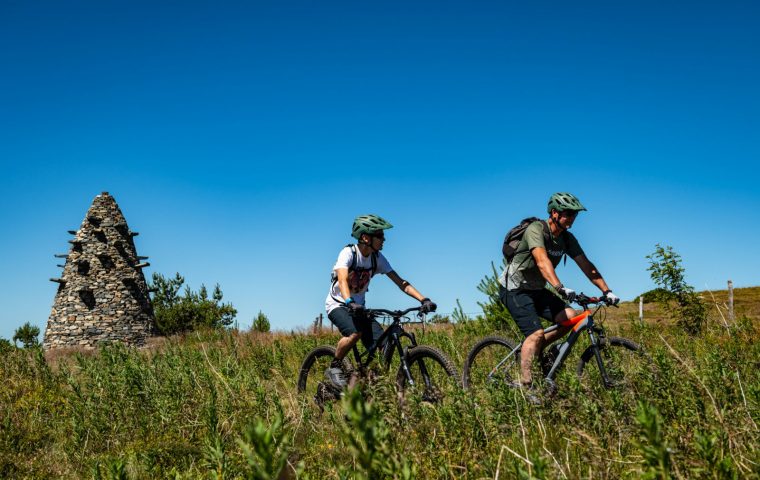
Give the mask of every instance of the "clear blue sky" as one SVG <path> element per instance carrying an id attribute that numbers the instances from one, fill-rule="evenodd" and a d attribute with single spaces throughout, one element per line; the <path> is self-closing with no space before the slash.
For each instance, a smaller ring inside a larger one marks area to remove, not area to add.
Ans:
<path id="1" fill-rule="evenodd" d="M 760 284 L 753 240 L 760 237 L 758 190 L 760 146 L 760 14 L 757 2 L 325 2 L 109 2 L 9 1 L 0 4 L 0 159 L 2 163 L 0 217 L 0 336 L 7 338 L 26 321 L 45 327 L 57 286 L 47 280 L 59 274 L 53 254 L 67 251 L 68 229 L 78 228 L 94 196 L 105 190 L 115 196 L 137 238 L 138 254 L 151 256 L 148 272 L 182 273 L 193 288 L 219 282 L 226 298 L 238 308 L 241 328 L 261 309 L 279 330 L 306 326 L 323 308 L 331 268 L 340 248 L 350 241 L 350 225 L 356 214 L 377 213 L 397 226 L 387 234 L 385 253 L 396 270 L 449 313 L 459 298 L 467 312 L 478 312 L 476 285 L 499 257 L 503 234 L 522 217 L 543 214 L 548 196 L 555 191 L 573 191 L 590 210 L 579 217 L 573 231 L 616 293 L 627 300 L 652 287 L 645 258 L 659 241 L 681 252 L 690 282 L 698 288 L 722 288 L 729 277 L 740 287 Z M 412 302 L 383 277 L 374 280 L 367 300 L 370 306 L 403 307 Z M 575 290 L 594 291 L 571 262 L 557 272 Z"/>

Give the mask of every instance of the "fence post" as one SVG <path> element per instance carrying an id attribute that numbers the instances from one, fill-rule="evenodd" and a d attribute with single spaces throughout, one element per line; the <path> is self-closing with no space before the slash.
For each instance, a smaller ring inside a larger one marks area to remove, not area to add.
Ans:
<path id="1" fill-rule="evenodd" d="M 639 321 L 643 323 L 643 295 L 639 297 Z"/>
<path id="2" fill-rule="evenodd" d="M 728 313 L 730 322 L 733 323 L 735 322 L 734 313 L 734 299 L 733 284 L 731 280 L 728 280 L 728 297 L 729 295 L 728 304 Z"/>

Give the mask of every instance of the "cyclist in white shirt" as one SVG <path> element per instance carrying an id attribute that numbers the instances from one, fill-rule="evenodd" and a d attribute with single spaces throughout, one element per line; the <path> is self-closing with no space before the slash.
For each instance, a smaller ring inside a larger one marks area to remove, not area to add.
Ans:
<path id="1" fill-rule="evenodd" d="M 365 312 L 365 297 L 370 281 L 375 274 L 386 274 L 403 292 L 421 302 L 425 312 L 433 312 L 438 307 L 431 300 L 425 297 L 407 281 L 400 277 L 393 269 L 381 251 L 385 240 L 384 231 L 393 226 L 377 215 L 359 215 L 353 222 L 352 235 L 358 242 L 347 246 L 342 249 L 333 268 L 333 281 L 326 299 L 326 308 L 329 320 L 337 327 L 343 336 L 337 345 L 335 358 L 325 373 L 331 384 L 340 389 L 345 388 L 348 382 L 342 368 L 342 360 L 360 339 L 367 348 L 379 338 L 383 331 L 382 327 L 376 320 L 368 318 Z"/>

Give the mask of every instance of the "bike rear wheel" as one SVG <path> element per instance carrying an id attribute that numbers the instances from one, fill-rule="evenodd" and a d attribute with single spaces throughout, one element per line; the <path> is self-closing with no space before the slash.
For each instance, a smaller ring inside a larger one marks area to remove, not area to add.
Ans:
<path id="1" fill-rule="evenodd" d="M 450 397 L 455 390 L 460 388 L 458 373 L 456 368 L 447 356 L 435 348 L 420 345 L 407 350 L 406 360 L 413 383 L 410 383 L 402 364 L 398 371 L 396 382 L 402 402 L 408 403 L 423 402 L 437 404 L 442 403 L 446 397 Z"/>
<path id="2" fill-rule="evenodd" d="M 513 385 L 520 380 L 520 353 L 518 349 L 514 354 L 510 354 L 520 343 L 507 338 L 496 336 L 491 336 L 483 339 L 472 348 L 467 357 L 463 370 L 463 385 L 465 389 L 485 387 L 489 385 Z"/>
<path id="3" fill-rule="evenodd" d="M 596 357 L 593 345 L 588 347 L 581 356 L 577 369 L 577 374 L 582 384 L 591 387 L 591 385 L 603 385 L 606 389 L 630 387 L 634 381 L 642 375 L 648 375 L 652 373 L 653 364 L 640 345 L 630 340 L 619 337 L 602 337 L 599 343 L 599 353 L 604 370 L 608 376 L 606 382 L 599 367 L 599 362 Z"/>

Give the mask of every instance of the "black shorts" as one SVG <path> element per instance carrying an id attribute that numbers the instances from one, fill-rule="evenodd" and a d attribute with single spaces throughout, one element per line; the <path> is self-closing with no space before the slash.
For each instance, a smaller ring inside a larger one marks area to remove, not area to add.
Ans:
<path id="1" fill-rule="evenodd" d="M 507 291 L 504 287 L 500 287 L 500 299 L 506 306 L 518 327 L 526 337 L 539 330 L 544 329 L 539 318 L 544 318 L 553 323 L 556 316 L 567 308 L 566 303 L 547 289 L 535 290 L 521 290 Z"/>
<path id="2" fill-rule="evenodd" d="M 361 332 L 362 334 L 361 340 L 365 348 L 369 349 L 372 344 L 382 335 L 384 331 L 381 325 L 375 319 L 369 320 L 364 314 L 354 317 L 347 307 L 339 307 L 332 310 L 328 315 L 329 320 L 337 327 L 343 336 L 347 336 Z"/>

